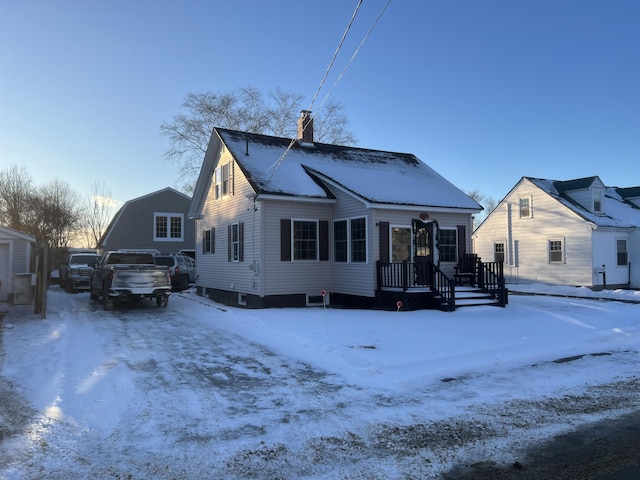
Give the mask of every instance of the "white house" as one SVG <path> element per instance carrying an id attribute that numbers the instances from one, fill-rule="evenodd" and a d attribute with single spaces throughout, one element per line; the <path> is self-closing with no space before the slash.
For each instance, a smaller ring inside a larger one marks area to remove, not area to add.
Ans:
<path id="1" fill-rule="evenodd" d="M 189 218 L 196 218 L 197 293 L 224 303 L 249 307 L 298 306 L 333 303 L 369 305 L 397 300 L 384 298 L 383 287 L 391 287 L 391 269 L 395 266 L 429 263 L 450 276 L 460 256 L 471 249 L 472 214 L 480 212 L 482 207 L 412 154 L 387 152 L 313 142 L 312 118 L 304 111 L 299 123 L 299 138 L 295 140 L 217 128 L 213 130 L 189 211 Z M 411 277 L 412 287 L 416 285 L 416 274 Z M 427 279 L 417 282 L 426 287 Z"/>
<path id="2" fill-rule="evenodd" d="M 473 234 L 473 250 L 484 260 L 503 260 L 506 282 L 539 282 L 561 285 L 587 286 L 595 289 L 620 287 L 640 288 L 640 187 L 628 188 L 606 187 L 598 176 L 562 181 L 525 177 L 518 182 Z"/>

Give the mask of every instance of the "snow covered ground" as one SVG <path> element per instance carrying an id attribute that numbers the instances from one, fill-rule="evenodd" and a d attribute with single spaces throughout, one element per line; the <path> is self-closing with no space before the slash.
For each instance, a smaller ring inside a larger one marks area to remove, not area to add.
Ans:
<path id="1" fill-rule="evenodd" d="M 31 308 L 0 306 L 4 311 L 0 360 L 0 479 L 62 478 L 221 478 L 344 479 L 434 478 L 456 464 L 484 460 L 511 463 L 530 445 L 589 422 L 640 409 L 639 367 L 640 313 L 639 304 L 565 297 L 511 295 L 508 308 L 466 307 L 451 313 L 435 311 L 393 312 L 323 308 L 246 310 L 218 305 L 189 291 L 173 295 L 166 310 L 146 301 L 107 313 L 85 293 L 71 295 L 54 286 L 49 290 L 47 320 L 31 313 Z M 511 285 L 512 290 L 640 301 L 640 292 L 604 292 L 539 285 Z"/>

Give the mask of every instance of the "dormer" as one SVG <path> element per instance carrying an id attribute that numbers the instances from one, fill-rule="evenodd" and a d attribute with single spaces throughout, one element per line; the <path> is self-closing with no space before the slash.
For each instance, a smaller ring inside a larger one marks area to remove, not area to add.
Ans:
<path id="1" fill-rule="evenodd" d="M 554 186 L 560 195 L 564 195 L 568 198 L 593 214 L 604 215 L 605 186 L 598 176 L 565 181 L 558 181 L 554 182 Z"/>
<path id="2" fill-rule="evenodd" d="M 616 192 L 626 201 L 631 203 L 635 206 L 640 208 L 640 186 L 635 186 L 637 187 L 616 188 Z"/>

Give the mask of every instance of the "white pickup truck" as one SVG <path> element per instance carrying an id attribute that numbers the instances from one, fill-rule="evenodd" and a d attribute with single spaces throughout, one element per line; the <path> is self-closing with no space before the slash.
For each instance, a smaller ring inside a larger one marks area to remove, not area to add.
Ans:
<path id="1" fill-rule="evenodd" d="M 167 267 L 155 264 L 153 254 L 144 252 L 116 251 L 107 251 L 100 259 L 91 275 L 90 297 L 93 301 L 102 298 L 104 310 L 111 310 L 119 303 L 123 301 L 134 301 L 142 298 L 155 299 L 158 307 L 166 307 L 171 290 L 171 281 Z"/>

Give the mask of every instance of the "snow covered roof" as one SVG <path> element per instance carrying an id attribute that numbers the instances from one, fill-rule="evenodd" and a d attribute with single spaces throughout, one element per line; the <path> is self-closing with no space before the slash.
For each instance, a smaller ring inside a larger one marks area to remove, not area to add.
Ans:
<path id="1" fill-rule="evenodd" d="M 371 204 L 386 204 L 441 208 L 449 208 L 476 211 L 483 210 L 480 205 L 412 154 L 391 152 L 319 143 L 304 143 L 290 139 L 217 128 L 214 131 L 232 155 L 257 194 L 262 194 L 316 198 L 332 198 L 326 184 L 333 184 Z"/>
<path id="2" fill-rule="evenodd" d="M 529 177 L 524 177 L 543 190 L 578 215 L 598 227 L 612 227 L 625 228 L 640 227 L 640 208 L 627 200 L 619 194 L 617 187 L 604 187 L 603 214 L 594 213 L 570 197 L 566 192 L 589 188 L 598 177 L 590 177 L 583 179 L 560 181 Z"/>

